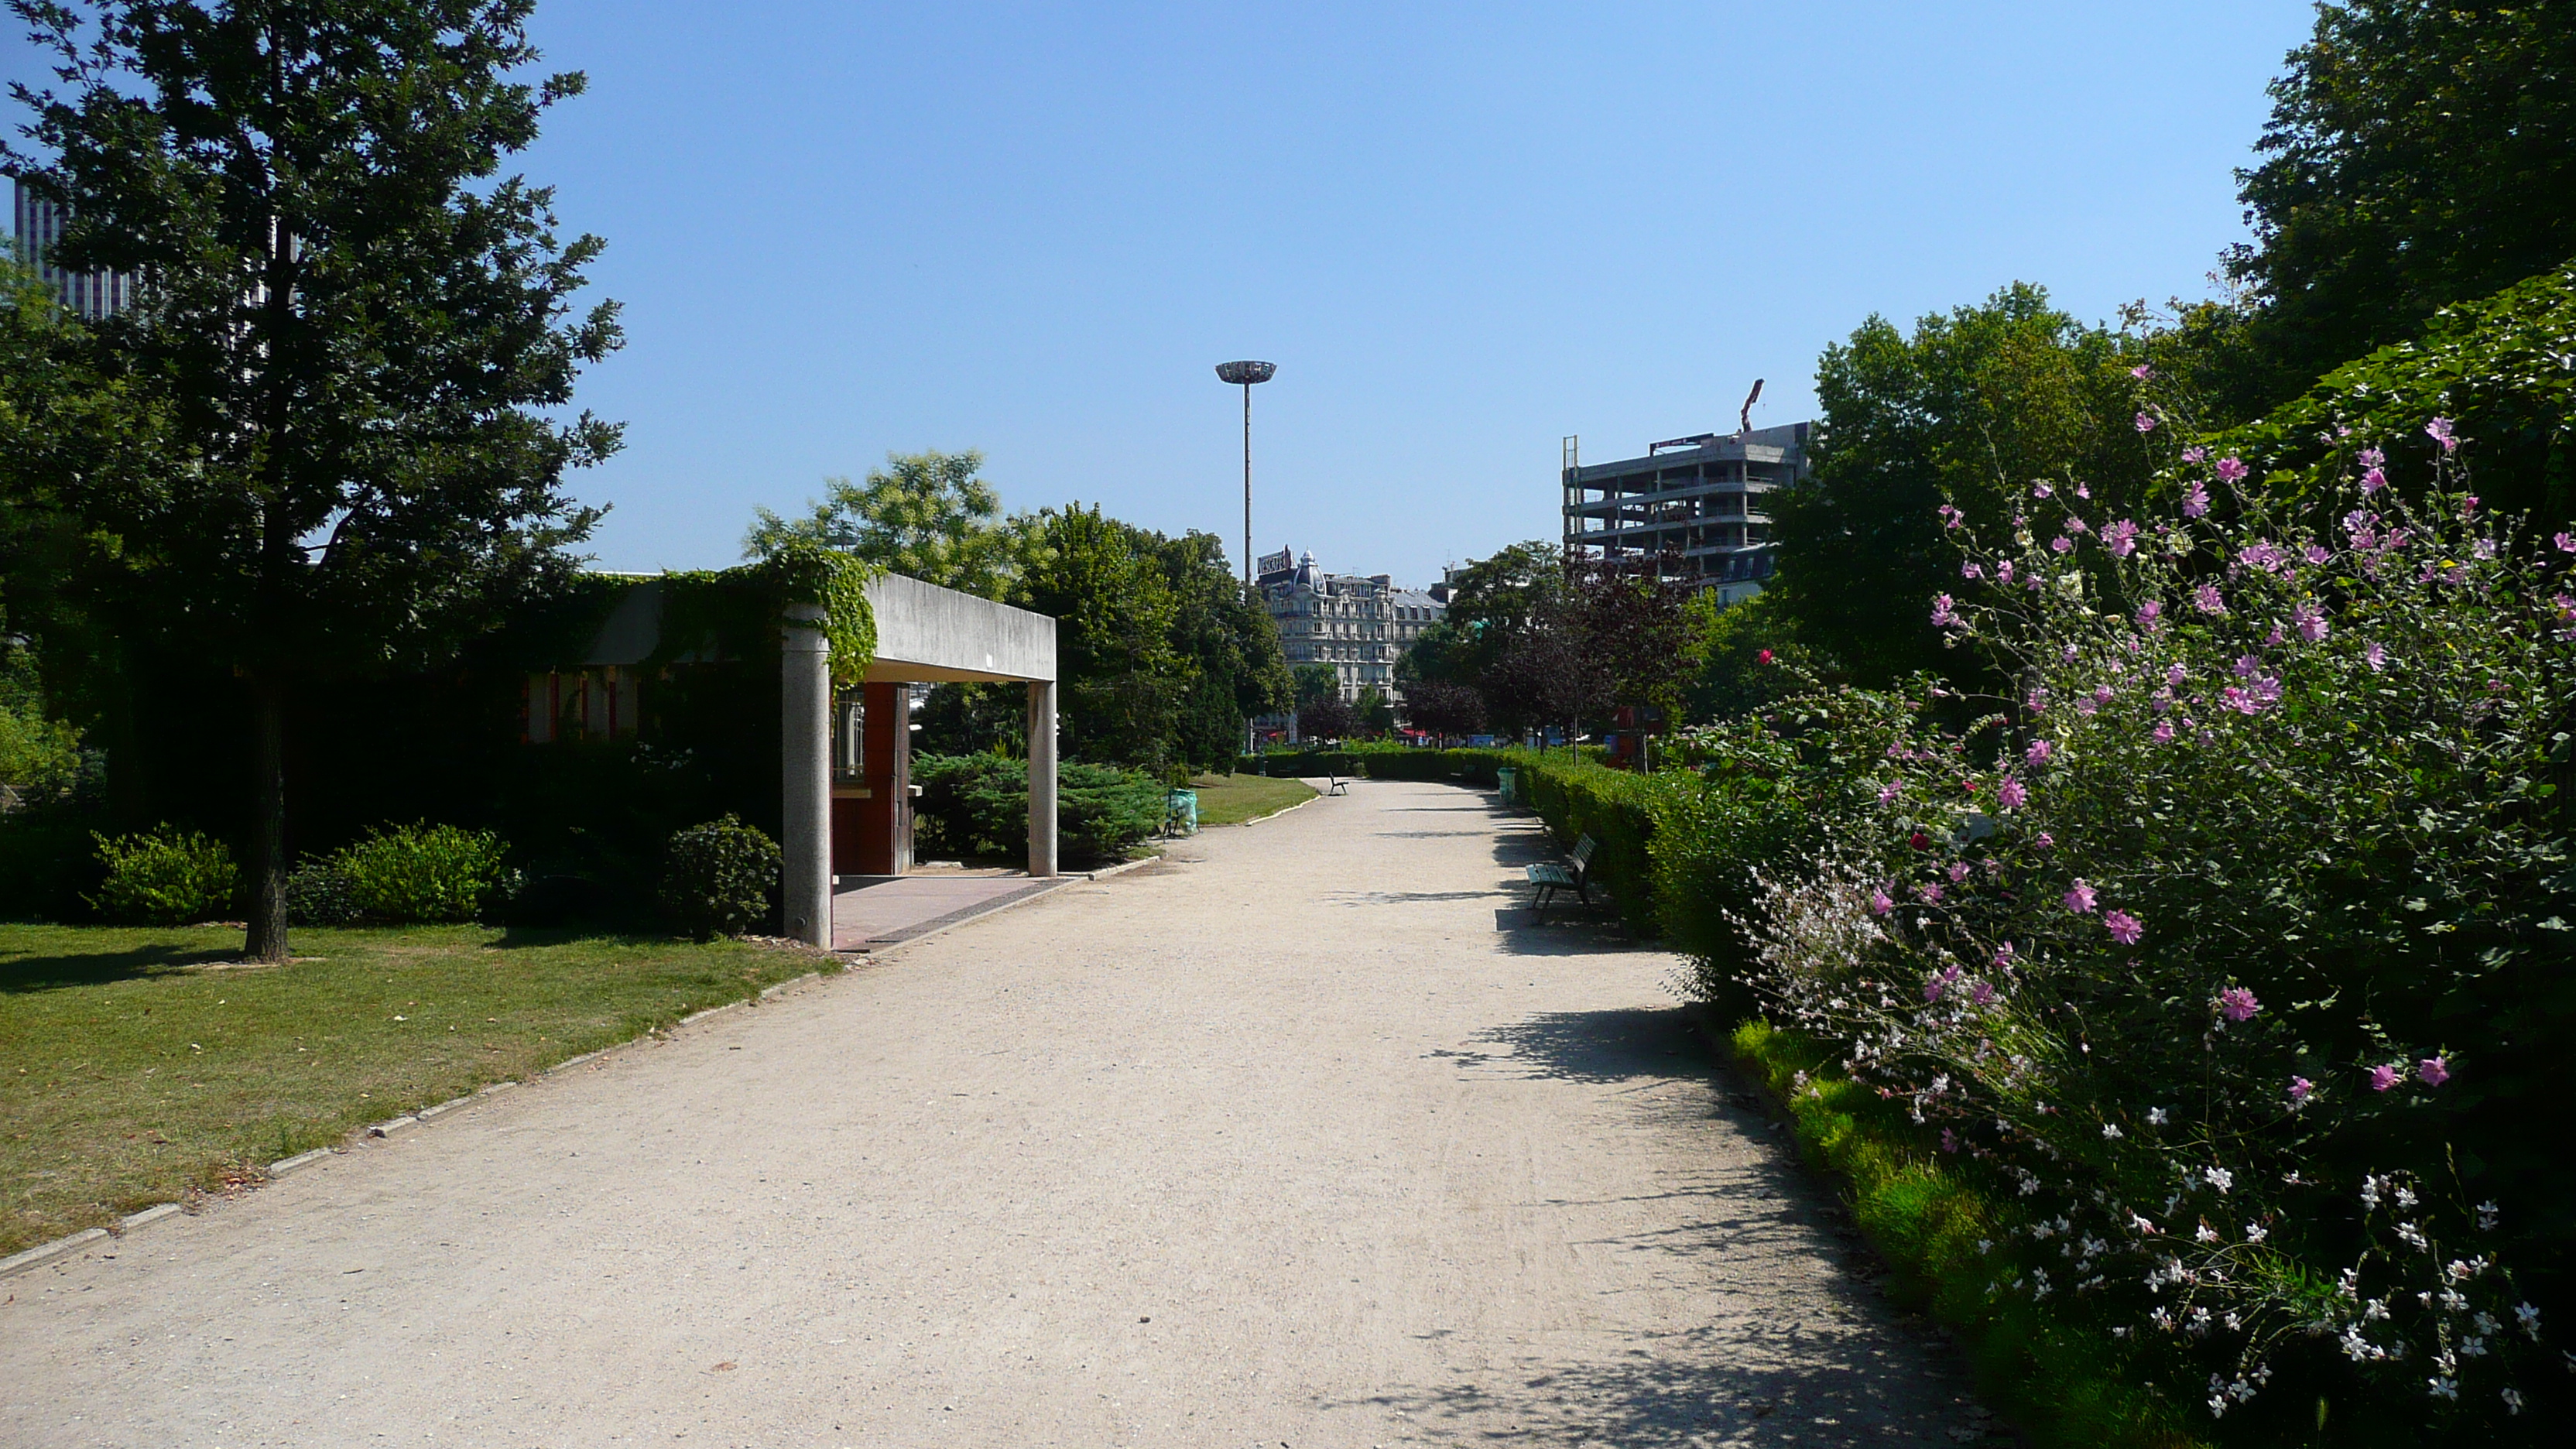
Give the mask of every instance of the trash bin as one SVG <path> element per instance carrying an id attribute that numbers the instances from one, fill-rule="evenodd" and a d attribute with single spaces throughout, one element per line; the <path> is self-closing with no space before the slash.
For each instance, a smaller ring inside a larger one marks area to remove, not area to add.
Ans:
<path id="1" fill-rule="evenodd" d="M 1500 767 L 1497 771 L 1499 790 L 1502 802 L 1507 805 L 1516 804 L 1517 770 L 1513 767 Z"/>
<path id="2" fill-rule="evenodd" d="M 1175 788 L 1168 792 L 1165 834 L 1171 836 L 1195 834 L 1198 827 L 1197 811 L 1198 801 L 1196 790 Z"/>

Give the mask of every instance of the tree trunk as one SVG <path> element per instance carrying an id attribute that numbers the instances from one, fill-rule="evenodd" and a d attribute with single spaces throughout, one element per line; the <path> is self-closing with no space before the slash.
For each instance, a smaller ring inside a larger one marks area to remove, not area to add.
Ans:
<path id="1" fill-rule="evenodd" d="M 285 895 L 285 689 L 281 680 L 263 670 L 252 677 L 255 786 L 248 887 L 249 904 L 245 958 L 280 963 L 289 958 Z"/>

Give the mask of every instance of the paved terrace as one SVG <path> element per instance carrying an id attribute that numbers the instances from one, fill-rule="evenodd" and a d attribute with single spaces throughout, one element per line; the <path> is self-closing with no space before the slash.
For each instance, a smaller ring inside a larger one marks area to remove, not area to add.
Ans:
<path id="1" fill-rule="evenodd" d="M 1542 849 L 1535 831 L 1456 787 L 1369 782 L 1273 820 L 1180 843 L 1169 863 L 1063 889 L 832 979 L 622 1052 L 0 1287 L 0 1420 L 12 1445 L 703 1445 L 1174 1446 L 1947 1444 L 1973 1426 L 1946 1351 L 1879 1305 L 1857 1257 L 1773 1133 L 1729 1092 L 1660 985 L 1676 963 L 1567 925 L 1527 929 L 1518 867 Z"/>

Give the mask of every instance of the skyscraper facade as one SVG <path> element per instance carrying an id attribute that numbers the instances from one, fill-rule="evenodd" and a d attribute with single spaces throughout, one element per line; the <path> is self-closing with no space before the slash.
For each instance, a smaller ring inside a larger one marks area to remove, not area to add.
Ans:
<path id="1" fill-rule="evenodd" d="M 20 260 L 30 267 L 66 310 L 92 322 L 123 312 L 133 301 L 133 278 L 121 273 L 69 273 L 53 265 L 49 254 L 61 239 L 66 218 L 63 208 L 31 191 L 23 181 L 14 183 L 14 230 Z"/>

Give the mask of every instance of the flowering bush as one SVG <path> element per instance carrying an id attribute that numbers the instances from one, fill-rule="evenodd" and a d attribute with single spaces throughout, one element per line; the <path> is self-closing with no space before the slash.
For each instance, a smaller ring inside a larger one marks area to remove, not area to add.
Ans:
<path id="1" fill-rule="evenodd" d="M 1780 1016 L 1843 1046 L 1853 1076 L 1904 1103 L 1955 1162 L 1990 1173 L 2027 1212 L 2011 1239 L 1992 1244 L 1996 1293 L 2079 1298 L 2127 1344 L 2190 1380 L 2214 1428 L 2259 1434 L 2362 1397 L 2407 1410 L 2337 1421 L 2353 1443 L 2438 1422 L 2507 1437 L 2550 1415 L 2523 1412 L 2569 1377 L 2544 1333 L 2576 1203 L 2557 1092 L 2576 1014 L 2565 976 L 2576 904 L 2563 795 L 2576 690 L 2576 538 L 2529 540 L 2484 513 L 2447 461 L 2458 440 L 2438 418 L 2417 444 L 2433 453 L 2437 483 L 2412 506 L 2392 497 L 2375 447 L 2330 461 L 2341 497 L 2325 527 L 2239 486 L 2243 464 L 2183 454 L 2177 519 L 2099 517 L 2082 490 L 2036 485 L 2007 545 L 1964 547 L 1961 586 L 1932 605 L 1954 643 L 1993 650 L 2019 694 L 1972 720 L 1957 700 L 1931 700 L 1870 771 L 1877 808 L 1848 821 L 1812 866 L 1767 871 L 1747 925 L 1760 957 L 1753 982 Z"/>

